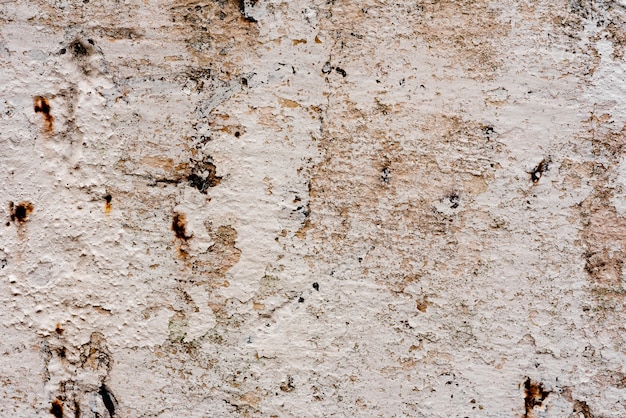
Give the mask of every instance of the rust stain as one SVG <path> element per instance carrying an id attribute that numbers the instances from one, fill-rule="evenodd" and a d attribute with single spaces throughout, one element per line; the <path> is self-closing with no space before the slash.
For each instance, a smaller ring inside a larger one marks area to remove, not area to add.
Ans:
<path id="1" fill-rule="evenodd" d="M 532 412 L 535 407 L 541 407 L 546 398 L 550 395 L 551 391 L 546 391 L 544 388 L 542 383 L 533 382 L 528 376 L 524 382 L 524 389 L 525 395 L 524 399 L 525 411 L 523 418 L 530 418 L 533 416 Z"/>
<path id="2" fill-rule="evenodd" d="M 104 196 L 105 202 L 105 209 L 104 207 L 105 213 L 109 214 L 111 212 L 112 208 L 112 203 L 111 205 L 112 200 L 112 196 L 109 194 L 108 194 Z"/>
<path id="3" fill-rule="evenodd" d="M 179 213 L 175 213 L 173 217 L 172 226 L 172 230 L 174 231 L 176 238 L 177 238 L 185 241 L 192 237 L 186 235 L 186 215 Z"/>
<path id="4" fill-rule="evenodd" d="M 51 109 L 49 101 L 46 97 L 40 96 L 34 96 L 34 109 L 35 113 L 42 113 L 44 120 L 44 130 L 50 133 L 53 129 L 54 118 L 51 113 Z"/>
<path id="5" fill-rule="evenodd" d="M 307 40 L 305 39 L 295 39 L 292 41 L 294 46 L 296 46 L 300 44 L 306 44 L 307 42 Z"/>
<path id="6" fill-rule="evenodd" d="M 22 224 L 26 222 L 28 217 L 34 209 L 34 205 L 27 201 L 23 201 L 15 205 L 11 200 L 9 203 L 9 210 L 11 221 L 17 222 L 18 224 Z"/>
<path id="7" fill-rule="evenodd" d="M 180 240 L 178 247 L 178 255 L 183 259 L 187 259 L 188 255 L 188 246 L 187 241 L 192 237 L 186 234 L 186 226 L 187 224 L 185 215 L 181 213 L 174 213 L 171 228 L 174 232 L 176 238 Z"/>
<path id="8" fill-rule="evenodd" d="M 63 409 L 63 405 L 61 401 L 57 398 L 58 399 L 53 400 L 50 407 L 49 412 L 56 418 L 63 418 L 64 414 Z"/>

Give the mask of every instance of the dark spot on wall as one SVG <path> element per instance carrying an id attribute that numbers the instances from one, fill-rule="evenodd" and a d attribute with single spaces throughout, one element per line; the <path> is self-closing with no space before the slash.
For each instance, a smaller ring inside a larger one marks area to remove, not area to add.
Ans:
<path id="1" fill-rule="evenodd" d="M 530 418 L 531 411 L 536 407 L 541 407 L 544 401 L 549 395 L 552 391 L 546 391 L 544 388 L 542 383 L 538 383 L 534 382 L 527 376 L 524 382 L 524 389 L 525 395 L 524 399 L 525 407 L 525 412 L 522 418 Z"/>
<path id="2" fill-rule="evenodd" d="M 459 207 L 460 201 L 460 196 L 455 191 L 448 196 L 448 199 L 451 205 L 450 208 L 455 209 Z"/>
<path id="3" fill-rule="evenodd" d="M 64 55 L 67 51 L 66 48 L 62 48 L 59 52 L 60 55 Z"/>
<path id="4" fill-rule="evenodd" d="M 187 241 L 192 236 L 187 236 L 186 231 L 186 216 L 183 214 L 175 213 L 173 217 L 172 225 L 172 229 L 175 233 L 176 238 Z"/>
<path id="5" fill-rule="evenodd" d="M 35 113 L 41 113 L 43 116 L 45 124 L 45 130 L 50 132 L 53 128 L 54 117 L 51 114 L 51 109 L 49 101 L 46 97 L 40 96 L 34 96 L 34 109 Z"/>
<path id="6" fill-rule="evenodd" d="M 23 201 L 16 205 L 11 201 L 9 204 L 9 210 L 11 221 L 15 221 L 21 224 L 26 222 L 28 217 L 32 212 L 34 208 L 33 204 L 27 201 Z"/>
<path id="7" fill-rule="evenodd" d="M 381 177 L 380 177 L 383 183 L 387 184 L 390 182 L 391 178 L 391 171 L 389 167 L 384 167 L 381 172 Z"/>
<path id="8" fill-rule="evenodd" d="M 238 138 L 239 138 L 241 134 L 240 133 L 239 131 L 236 131 L 234 134 L 235 137 Z"/>
<path id="9" fill-rule="evenodd" d="M 294 390 L 295 388 L 294 381 L 293 377 L 289 376 L 288 376 L 286 382 L 280 385 L 280 387 L 281 391 L 286 392 L 290 392 Z"/>
<path id="10" fill-rule="evenodd" d="M 542 177 L 545 172 L 549 171 L 549 164 L 551 163 L 551 159 L 548 157 L 549 158 L 545 158 L 535 167 L 534 167 L 530 174 L 531 174 L 531 179 L 533 183 L 537 184 Z"/>
<path id="11" fill-rule="evenodd" d="M 49 412 L 57 418 L 63 418 L 64 415 L 63 410 L 63 405 L 61 401 L 57 398 L 57 399 L 53 400 L 51 404 L 51 406 Z"/>
<path id="12" fill-rule="evenodd" d="M 341 68 L 339 67 L 335 67 L 335 71 L 341 75 L 343 76 L 341 77 L 345 77 L 347 76 L 347 72 Z"/>
<path id="13" fill-rule="evenodd" d="M 114 396 L 108 388 L 104 384 L 100 386 L 99 393 L 107 410 L 109 413 L 110 417 L 114 418 L 116 406 L 116 401 Z"/>
<path id="14" fill-rule="evenodd" d="M 217 170 L 214 163 L 210 159 L 197 163 L 193 168 L 191 173 L 187 178 L 190 186 L 198 189 L 201 193 L 206 194 L 208 189 L 212 187 L 215 187 L 221 183 L 222 177 L 216 174 Z"/>
<path id="15" fill-rule="evenodd" d="M 315 281 L 312 285 L 313 288 L 317 291 L 319 291 L 319 284 L 316 282 Z"/>
<path id="16" fill-rule="evenodd" d="M 64 333 L 64 329 L 61 327 L 60 323 L 57 323 L 55 330 L 55 331 L 58 335 L 62 335 Z"/>
<path id="17" fill-rule="evenodd" d="M 246 21 L 254 23 L 258 21 L 257 20 L 249 14 L 249 8 L 254 7 L 255 3 L 256 5 L 257 0 L 235 0 L 238 2 L 239 10 L 242 16 Z"/>
<path id="18" fill-rule="evenodd" d="M 302 297 L 299 297 L 298 300 L 299 303 L 302 303 L 306 300 Z"/>
<path id="19" fill-rule="evenodd" d="M 87 46 L 83 44 L 80 40 L 76 40 L 69 45 L 69 47 L 75 57 L 79 58 L 88 55 L 88 51 Z"/>

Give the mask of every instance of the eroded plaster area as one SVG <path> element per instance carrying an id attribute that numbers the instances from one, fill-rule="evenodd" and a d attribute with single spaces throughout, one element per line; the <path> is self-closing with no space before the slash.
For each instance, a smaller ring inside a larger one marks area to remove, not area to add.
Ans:
<path id="1" fill-rule="evenodd" d="M 1 228 L 0 253 L 3 338 L 0 342 L 1 414 L 15 417 L 360 416 L 618 417 L 626 414 L 626 359 L 623 348 L 626 166 L 624 158 L 626 6 L 618 1 L 322 1 L 226 0 L 151 2 L 37 0 L 0 5 Z"/>

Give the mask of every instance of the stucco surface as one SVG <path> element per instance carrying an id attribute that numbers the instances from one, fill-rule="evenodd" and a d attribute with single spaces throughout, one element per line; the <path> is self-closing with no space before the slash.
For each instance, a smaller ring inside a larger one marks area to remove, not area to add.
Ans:
<path id="1" fill-rule="evenodd" d="M 33 0 L 0 3 L 0 280 L 0 417 L 319 417 L 334 416 L 427 417 L 626 417 L 626 269 L 626 162 L 624 143 L 626 120 L 626 2 L 594 0 L 243 1 Z"/>

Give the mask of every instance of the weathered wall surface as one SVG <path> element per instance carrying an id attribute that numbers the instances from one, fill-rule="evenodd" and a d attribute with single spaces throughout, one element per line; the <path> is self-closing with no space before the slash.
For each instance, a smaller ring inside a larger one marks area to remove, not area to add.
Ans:
<path id="1" fill-rule="evenodd" d="M 31 0 L 0 4 L 1 274 L 0 417 L 168 417 L 205 416 L 626 417 L 625 265 L 626 239 L 625 78 L 626 2 L 594 0 L 252 1 Z"/>

